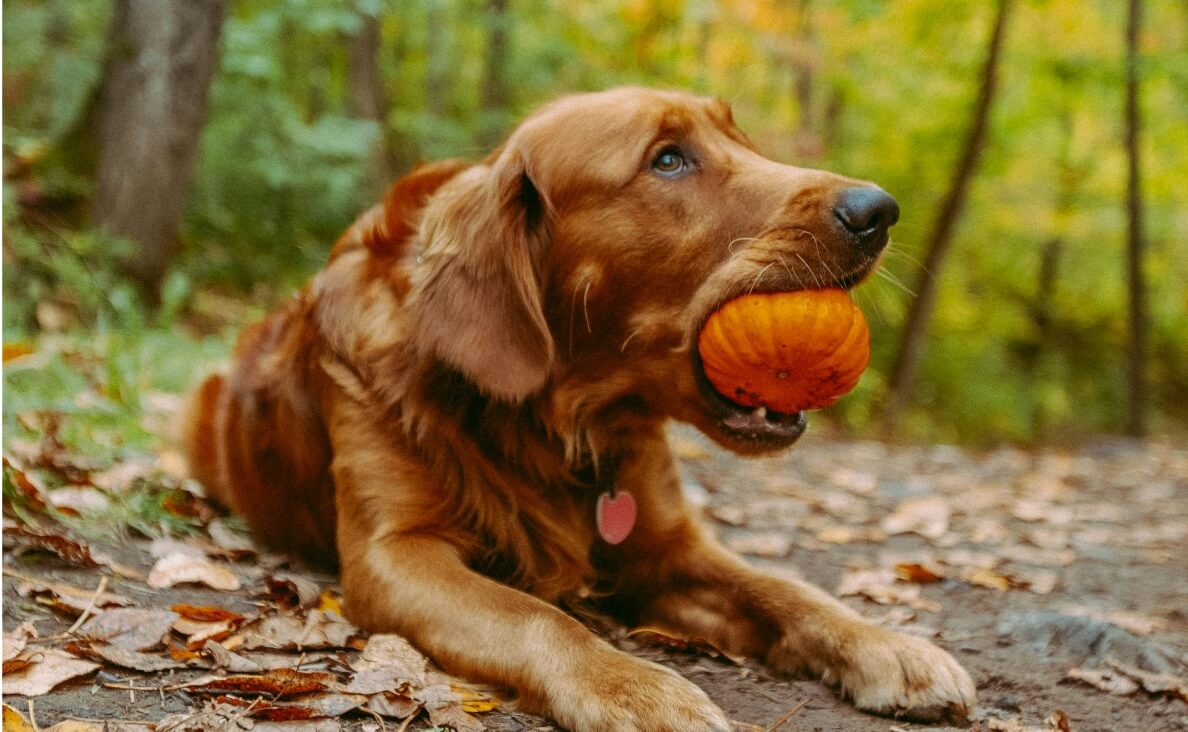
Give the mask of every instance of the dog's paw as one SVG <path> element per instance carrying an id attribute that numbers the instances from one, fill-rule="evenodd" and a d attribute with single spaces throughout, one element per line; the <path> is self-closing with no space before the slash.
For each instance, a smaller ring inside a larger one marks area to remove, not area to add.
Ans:
<path id="1" fill-rule="evenodd" d="M 949 653 L 921 638 L 870 626 L 860 632 L 846 654 L 848 662 L 836 670 L 833 678 L 858 708 L 876 714 L 905 718 L 917 721 L 963 721 L 976 704 L 976 688 L 970 676 Z"/>
<path id="2" fill-rule="evenodd" d="M 597 673 L 590 673 L 579 685 L 580 689 L 568 699 L 558 699 L 554 701 L 556 719 L 574 732 L 729 732 L 732 728 L 728 718 L 700 688 L 670 669 L 623 654 L 612 663 L 600 664 Z"/>

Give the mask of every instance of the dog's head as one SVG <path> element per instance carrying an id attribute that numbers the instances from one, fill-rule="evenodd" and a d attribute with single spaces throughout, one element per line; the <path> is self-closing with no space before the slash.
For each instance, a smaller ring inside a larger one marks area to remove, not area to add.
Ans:
<path id="1" fill-rule="evenodd" d="M 768 412 L 764 419 L 718 395 L 705 380 L 694 343 L 703 322 L 720 304 L 740 294 L 832 286 L 851 287 L 872 270 L 898 216 L 896 201 L 876 186 L 826 172 L 783 165 L 762 157 L 735 125 L 725 102 L 678 93 L 627 88 L 563 98 L 529 117 L 489 159 L 459 174 L 435 192 L 422 215 L 409 306 L 417 347 L 454 367 L 492 397 L 516 402 L 548 388 L 551 398 L 591 417 L 614 410 L 673 417 L 693 423 L 717 441 L 740 452 L 766 452 L 791 444 L 804 430 L 804 415 Z"/>

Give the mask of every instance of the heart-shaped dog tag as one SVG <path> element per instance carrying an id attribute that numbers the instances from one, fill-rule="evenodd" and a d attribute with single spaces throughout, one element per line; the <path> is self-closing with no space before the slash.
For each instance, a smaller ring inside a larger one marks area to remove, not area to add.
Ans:
<path id="1" fill-rule="evenodd" d="M 596 522 L 600 536 L 608 544 L 615 545 L 626 539 L 633 529 L 636 519 L 636 504 L 632 495 L 624 491 L 617 491 L 614 496 L 607 492 L 602 493 L 598 499 L 596 507 Z"/>

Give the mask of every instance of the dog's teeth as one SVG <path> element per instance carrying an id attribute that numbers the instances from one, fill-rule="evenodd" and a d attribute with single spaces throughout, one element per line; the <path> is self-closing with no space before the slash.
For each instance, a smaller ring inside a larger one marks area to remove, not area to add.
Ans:
<path id="1" fill-rule="evenodd" d="M 754 411 L 754 415 L 761 419 L 766 419 L 767 411 L 765 407 L 761 406 Z"/>

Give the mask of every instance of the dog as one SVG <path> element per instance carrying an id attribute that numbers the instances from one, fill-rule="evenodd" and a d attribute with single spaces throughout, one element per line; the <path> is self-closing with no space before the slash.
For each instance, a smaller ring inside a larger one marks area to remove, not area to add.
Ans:
<path id="1" fill-rule="evenodd" d="M 894 199 L 873 184 L 764 159 L 735 124 L 727 103 L 677 92 L 622 88 L 561 98 L 529 116 L 499 148 L 478 164 L 455 160 L 422 165 L 397 182 L 339 238 L 325 267 L 296 298 L 241 334 L 229 374 L 210 376 L 192 395 L 185 423 L 185 446 L 193 474 L 216 500 L 245 516 L 255 533 L 270 544 L 340 568 L 347 615 L 365 630 L 401 633 L 451 673 L 513 691 L 520 709 L 545 715 L 576 732 L 729 730 L 728 718 L 696 685 L 668 669 L 615 649 L 558 607 L 594 604 L 628 625 L 647 624 L 707 640 L 727 653 L 759 658 L 777 672 L 818 677 L 868 712 L 926 720 L 964 716 L 976 702 L 972 679 L 948 653 L 922 639 L 874 626 L 817 587 L 764 575 L 721 547 L 685 500 L 664 431 L 667 420 L 690 423 L 732 452 L 764 455 L 789 447 L 805 429 L 805 415 L 746 409 L 718 395 L 706 382 L 694 344 L 703 322 L 719 305 L 740 294 L 856 284 L 873 270 L 899 212 Z"/>

